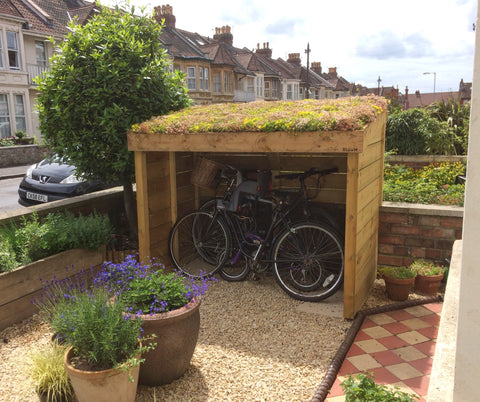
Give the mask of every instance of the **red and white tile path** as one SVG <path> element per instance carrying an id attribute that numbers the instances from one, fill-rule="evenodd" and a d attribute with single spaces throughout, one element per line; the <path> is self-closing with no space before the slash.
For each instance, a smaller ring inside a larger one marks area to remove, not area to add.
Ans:
<path id="1" fill-rule="evenodd" d="M 340 384 L 350 375 L 354 376 L 360 372 L 373 373 L 375 383 L 398 387 L 403 392 L 416 394 L 422 401 L 426 401 L 441 312 L 443 303 L 430 303 L 384 313 L 372 315 L 366 317 L 349 350 L 326 400 L 330 402 L 339 402 L 345 400 Z"/>

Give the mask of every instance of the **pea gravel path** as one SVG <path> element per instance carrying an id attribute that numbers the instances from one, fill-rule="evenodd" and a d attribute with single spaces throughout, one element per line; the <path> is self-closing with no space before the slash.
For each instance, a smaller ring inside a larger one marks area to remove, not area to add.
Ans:
<path id="1" fill-rule="evenodd" d="M 182 378 L 168 385 L 154 388 L 139 386 L 136 401 L 181 401 L 309 401 L 317 390 L 334 355 L 344 339 L 351 322 L 341 318 L 341 303 L 306 303 L 292 299 L 277 286 L 272 277 L 268 276 L 256 281 L 230 283 L 220 280 L 211 287 L 203 298 L 201 308 L 201 326 L 199 340 L 190 367 Z M 34 349 L 47 345 L 51 336 L 47 325 L 34 316 L 31 320 L 8 328 L 0 333 L 0 400 L 4 402 L 11 401 L 38 401 L 28 377 L 28 355 Z M 390 303 L 383 292 L 383 282 L 377 280 L 364 308 Z"/>

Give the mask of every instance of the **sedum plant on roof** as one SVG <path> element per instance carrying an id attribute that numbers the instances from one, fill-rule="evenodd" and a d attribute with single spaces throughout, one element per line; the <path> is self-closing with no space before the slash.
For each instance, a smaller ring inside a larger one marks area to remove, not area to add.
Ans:
<path id="1" fill-rule="evenodd" d="M 134 133 L 144 134 L 148 133 L 175 134 L 221 132 L 271 132 L 276 131 L 295 132 L 318 131 L 344 131 L 361 130 L 370 122 L 376 120 L 377 116 L 387 110 L 388 102 L 385 98 L 376 96 L 343 98 L 334 100 L 273 101 L 275 102 L 258 101 L 249 103 L 227 103 L 197 106 L 189 107 L 167 115 L 156 117 L 132 127 Z"/>

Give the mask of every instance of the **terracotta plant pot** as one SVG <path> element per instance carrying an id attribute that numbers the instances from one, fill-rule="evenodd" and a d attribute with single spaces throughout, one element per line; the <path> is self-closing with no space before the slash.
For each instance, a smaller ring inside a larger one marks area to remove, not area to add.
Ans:
<path id="1" fill-rule="evenodd" d="M 127 370 L 115 369 L 111 369 L 99 371 L 86 371 L 77 369 L 70 364 L 71 359 L 73 356 L 73 346 L 67 350 L 65 357 L 65 366 L 72 383 L 78 402 L 109 402 L 114 401 L 131 402 L 135 401 L 139 372 L 139 366 Z M 129 380 L 133 377 L 133 382 Z"/>
<path id="2" fill-rule="evenodd" d="M 153 340 L 157 345 L 154 349 L 149 351 L 143 356 L 145 360 L 140 367 L 140 372 L 139 383 L 143 385 L 156 386 L 170 383 L 182 376 L 188 368 L 197 343 L 200 324 L 200 314 L 199 309 L 201 301 L 199 297 L 195 297 L 187 306 L 165 313 L 138 316 L 144 320 L 142 326 L 144 332 L 143 336 L 147 338 L 153 334 L 157 335 Z"/>
<path id="3" fill-rule="evenodd" d="M 398 301 L 402 301 L 407 300 L 411 290 L 415 281 L 415 278 L 400 279 L 383 276 L 384 282 L 385 280 L 386 289 L 388 296 L 391 300 Z"/>
<path id="4" fill-rule="evenodd" d="M 436 295 L 439 289 L 442 280 L 445 274 L 435 275 L 424 275 L 418 274 L 415 279 L 415 291 L 420 294 L 425 295 Z"/>

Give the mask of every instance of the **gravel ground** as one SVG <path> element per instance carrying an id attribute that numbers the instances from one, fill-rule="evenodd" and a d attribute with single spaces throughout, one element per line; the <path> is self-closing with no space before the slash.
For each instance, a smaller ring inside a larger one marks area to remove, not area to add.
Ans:
<path id="1" fill-rule="evenodd" d="M 215 401 L 309 401 L 315 393 L 334 355 L 343 341 L 351 322 L 331 313 L 329 308 L 318 303 L 310 306 L 303 302 L 292 299 L 277 286 L 273 278 L 266 276 L 257 281 L 230 283 L 220 280 L 212 286 L 202 300 L 201 311 L 201 327 L 198 343 L 190 367 L 182 378 L 166 386 L 154 387 L 139 386 L 136 401 Z M 0 401 L 38 401 L 28 377 L 28 357 L 32 350 L 47 345 L 51 336 L 50 328 L 36 316 L 30 320 L 8 328 L 0 333 Z M 376 280 L 369 297 L 363 307 L 368 308 L 391 303 L 385 295 L 383 281 Z"/>

